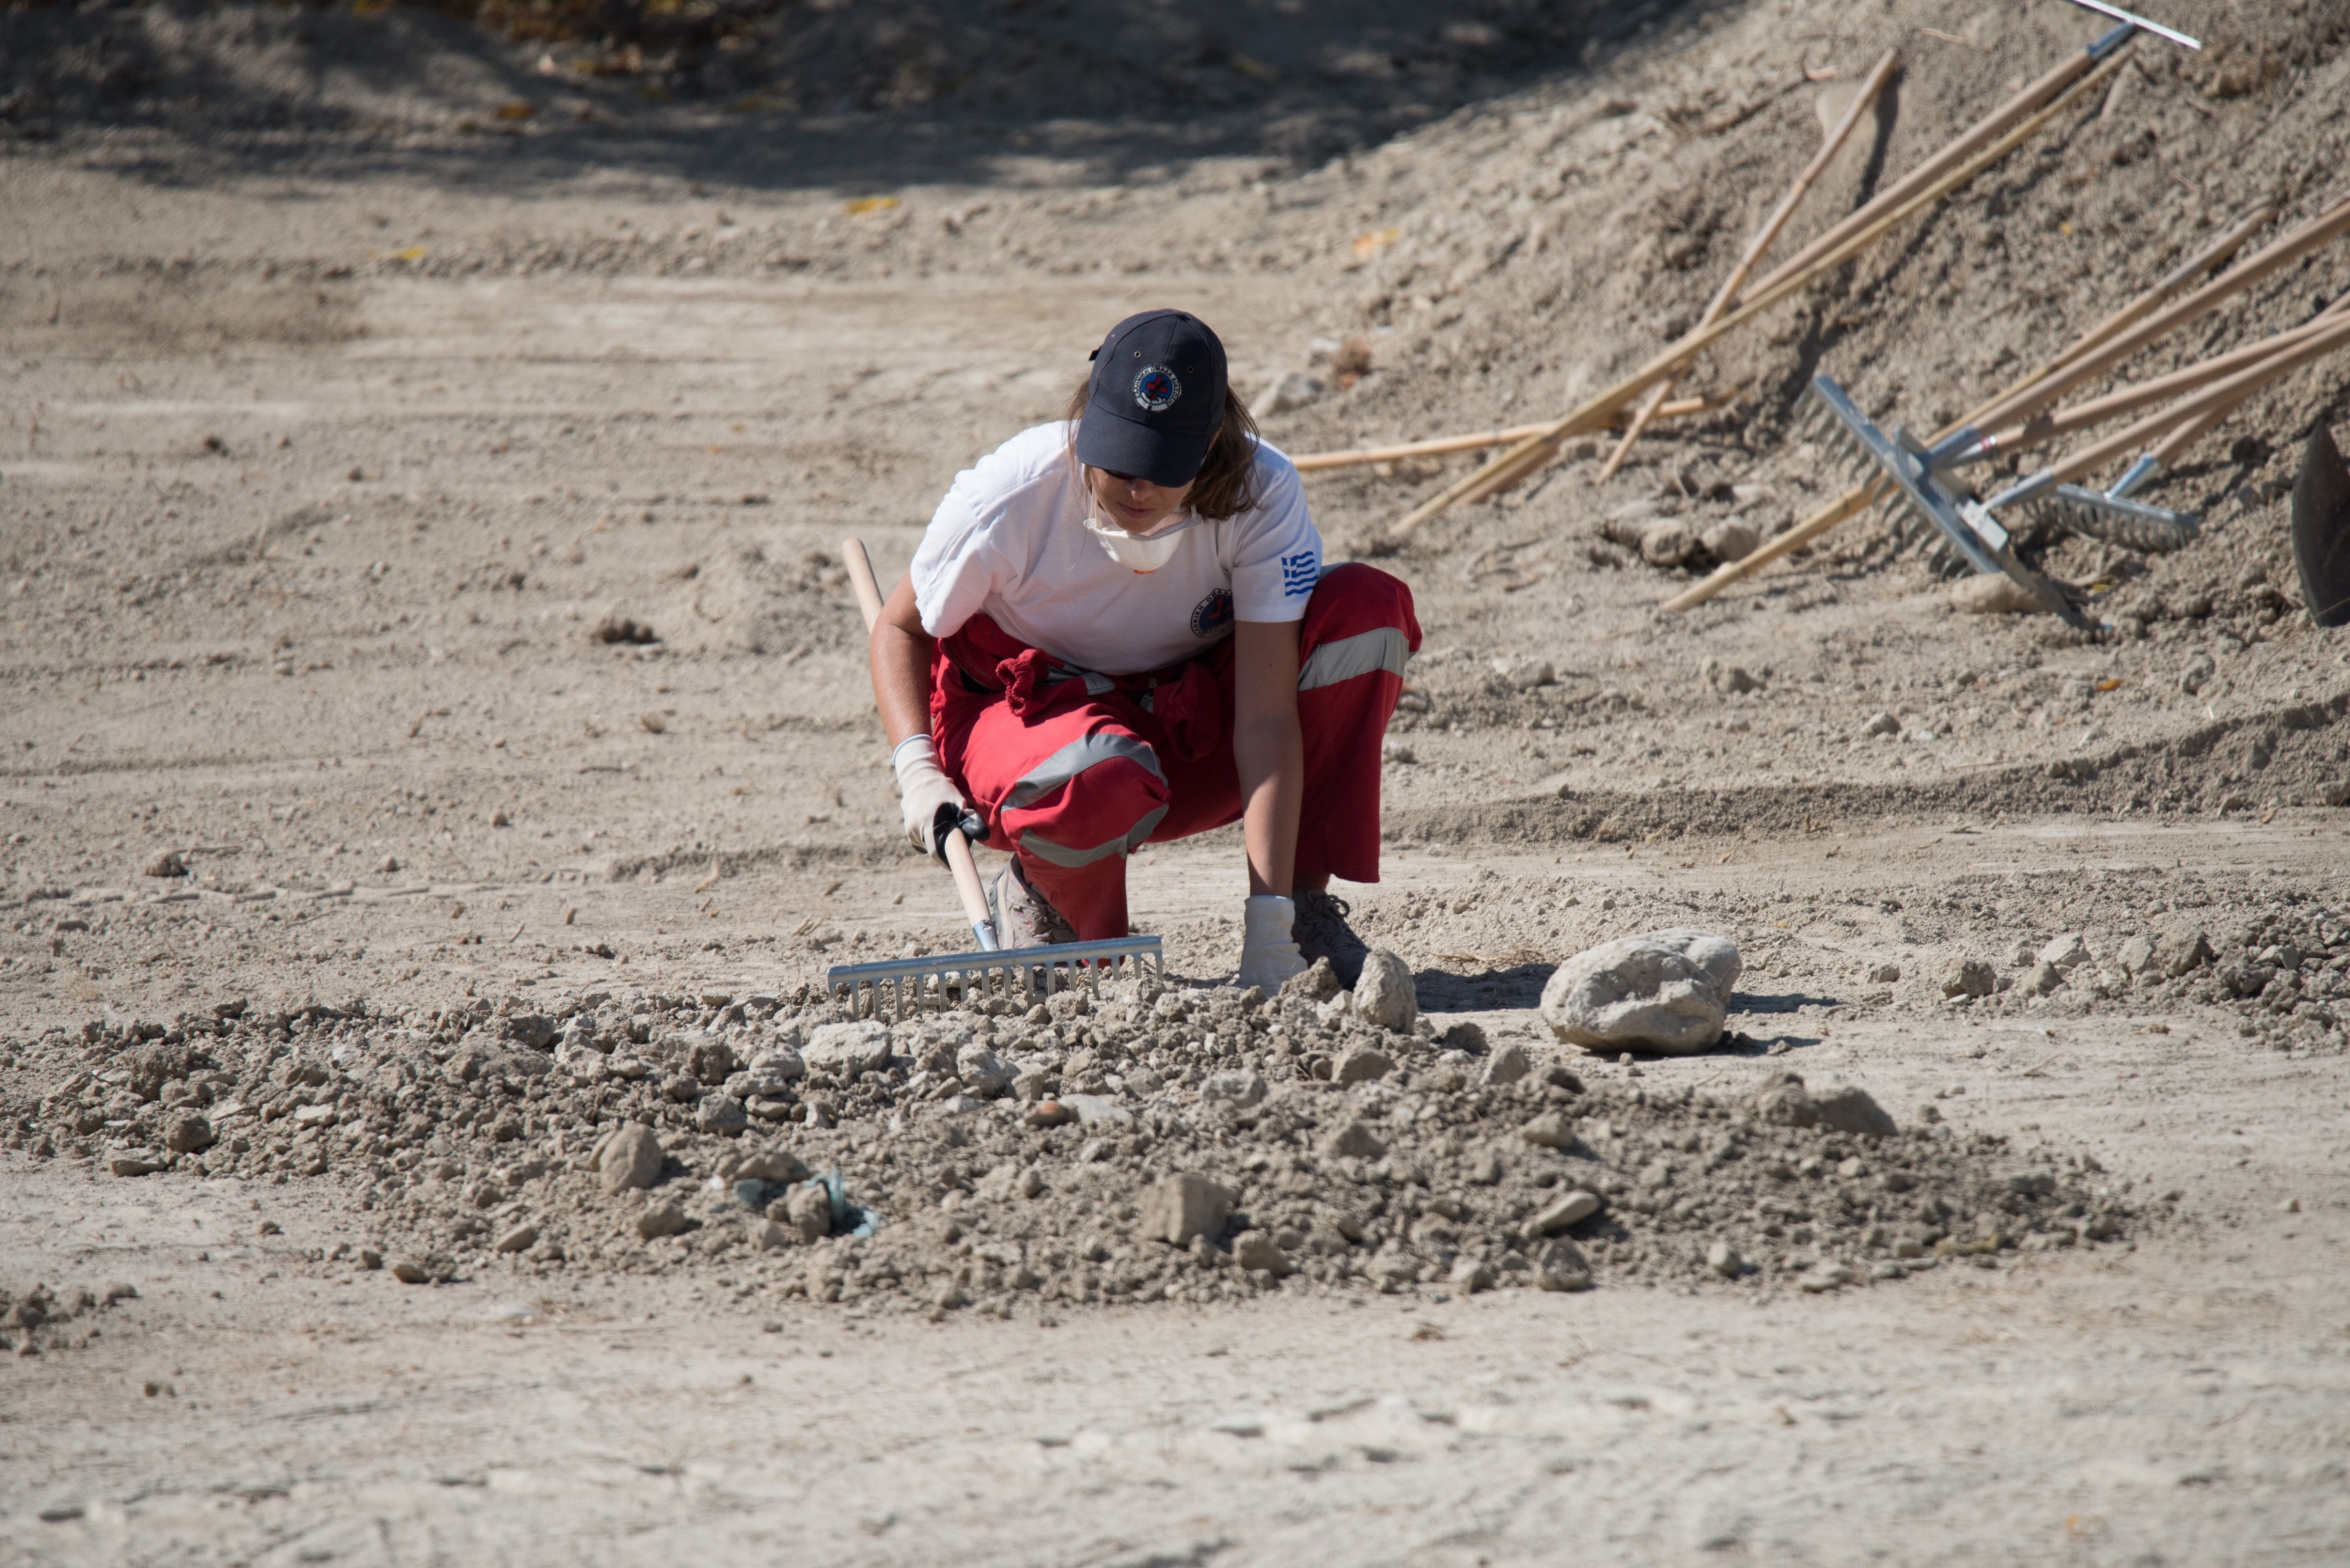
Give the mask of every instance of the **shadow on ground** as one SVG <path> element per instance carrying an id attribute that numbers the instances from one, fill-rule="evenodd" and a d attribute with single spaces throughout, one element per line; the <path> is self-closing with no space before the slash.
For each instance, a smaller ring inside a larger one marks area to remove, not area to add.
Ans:
<path id="1" fill-rule="evenodd" d="M 117 153 L 128 173 L 168 185 L 250 172 L 355 178 L 396 168 L 443 183 L 498 186 L 525 196 L 550 180 L 580 175 L 665 177 L 768 189 L 1053 180 L 1145 183 L 1201 156 L 1260 156 L 1290 168 L 1318 162 L 1533 81 L 1583 72 L 1643 34 L 1693 24 L 1704 7 L 1683 0 L 1361 0 L 1347 5 L 1148 0 L 945 0 L 930 6 L 563 6 L 470 18 L 366 0 L 358 8 L 99 4 L 0 11 L 0 153 L 93 132 L 155 131 Z"/>

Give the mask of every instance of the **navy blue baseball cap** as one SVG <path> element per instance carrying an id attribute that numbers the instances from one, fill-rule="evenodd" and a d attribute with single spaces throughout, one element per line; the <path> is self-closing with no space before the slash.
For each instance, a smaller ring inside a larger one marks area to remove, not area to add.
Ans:
<path id="1" fill-rule="evenodd" d="M 1228 380 L 1226 353 L 1216 335 L 1197 318 L 1178 310 L 1161 309 L 1132 316 L 1118 323 L 1094 353 L 1088 399 L 1080 423 L 1076 450 L 1081 464 L 1178 488 L 1194 479 L 1221 421 L 1226 406 Z"/>

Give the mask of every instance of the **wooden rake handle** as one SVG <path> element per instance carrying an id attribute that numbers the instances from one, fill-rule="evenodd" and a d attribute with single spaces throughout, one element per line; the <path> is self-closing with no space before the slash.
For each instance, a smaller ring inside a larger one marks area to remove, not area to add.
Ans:
<path id="1" fill-rule="evenodd" d="M 943 850 L 965 914 L 983 950 L 998 950 L 1000 943 L 969 841 L 960 831 L 948 834 Z M 860 541 L 853 537 L 843 541 L 841 551 L 870 635 L 883 610 L 884 602 L 870 558 Z"/>

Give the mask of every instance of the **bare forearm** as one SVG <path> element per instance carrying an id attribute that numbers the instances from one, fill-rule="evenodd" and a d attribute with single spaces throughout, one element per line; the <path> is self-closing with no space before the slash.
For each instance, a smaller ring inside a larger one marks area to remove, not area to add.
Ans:
<path id="1" fill-rule="evenodd" d="M 910 587 L 902 580 L 889 597 L 869 637 L 870 666 L 877 703 L 892 747 L 912 735 L 930 732 L 929 669 L 935 642 L 920 631 L 920 622 L 913 612 Z"/>
<path id="2" fill-rule="evenodd" d="M 1244 828 L 1251 894 L 1292 895 L 1298 823 L 1302 799 L 1303 754 L 1301 732 L 1294 716 L 1274 716 L 1238 727 L 1234 738 L 1234 752 L 1244 806 Z"/>

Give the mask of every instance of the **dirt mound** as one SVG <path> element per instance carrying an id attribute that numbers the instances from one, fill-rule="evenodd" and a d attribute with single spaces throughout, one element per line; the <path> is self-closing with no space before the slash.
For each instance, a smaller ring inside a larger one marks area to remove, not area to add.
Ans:
<path id="1" fill-rule="evenodd" d="M 183 1017 L 145 1046 L 123 1043 L 157 1025 L 86 1029 L 86 1066 L 8 1108 L 34 1152 L 92 1158 L 124 1177 L 158 1170 L 339 1184 L 368 1212 L 342 1248 L 419 1278 L 446 1278 L 505 1262 L 539 1270 L 756 1266 L 776 1292 L 920 1309 L 1230 1297 L 1277 1289 L 1457 1291 L 1643 1279 L 1831 1288 L 1966 1259 L 1991 1267 L 2002 1250 L 2090 1245 L 2120 1234 L 2131 1208 L 2086 1156 L 1950 1135 L 1930 1110 L 1903 1131 L 1863 1091 L 1780 1075 L 1740 1100 L 1583 1078 L 1568 1059 L 1485 1043 L 1473 1028 L 1402 1035 L 1359 1024 L 1340 1001 L 1125 984 L 1096 997 L 1067 992 L 1029 1010 L 856 1022 L 808 997 L 586 996 L 540 1013 L 521 999 L 393 1019 L 346 1008 Z M 660 1138 L 640 1170 L 615 1177 L 607 1147 L 631 1127 Z"/>

